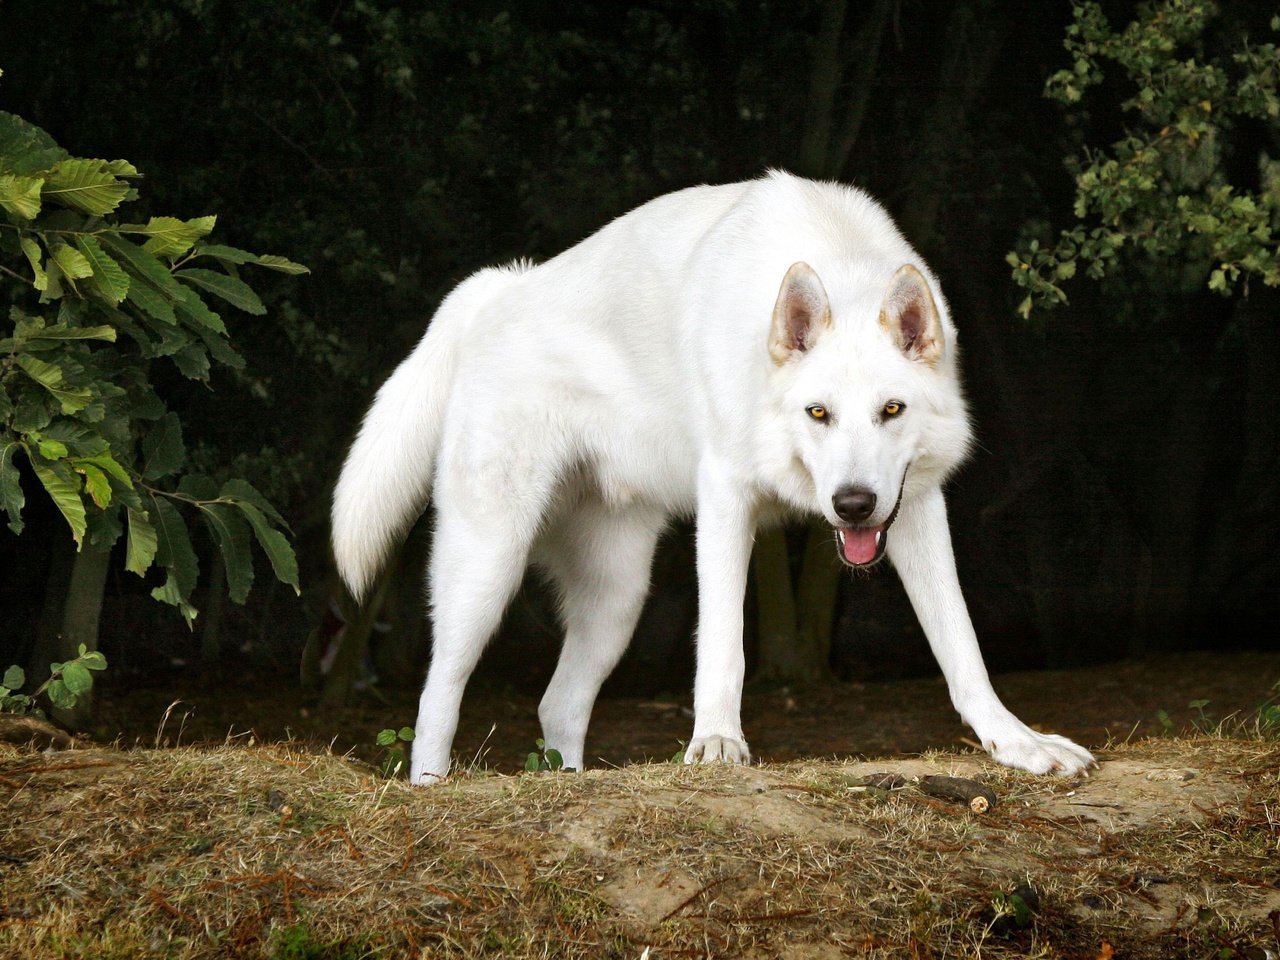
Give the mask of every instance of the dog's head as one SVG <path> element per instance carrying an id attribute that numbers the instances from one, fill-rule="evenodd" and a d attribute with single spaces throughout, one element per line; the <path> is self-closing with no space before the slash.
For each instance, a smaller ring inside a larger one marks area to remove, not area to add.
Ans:
<path id="1" fill-rule="evenodd" d="M 768 346 L 780 387 L 773 395 L 799 461 L 812 484 L 813 506 L 835 529 L 840 558 L 849 566 L 864 567 L 883 557 L 890 527 L 913 483 L 936 482 L 962 459 L 970 439 L 955 363 L 954 333 L 927 276 L 911 263 L 869 281 L 867 272 L 831 271 L 831 290 L 808 263 L 797 262 L 788 270 L 777 296 Z"/>

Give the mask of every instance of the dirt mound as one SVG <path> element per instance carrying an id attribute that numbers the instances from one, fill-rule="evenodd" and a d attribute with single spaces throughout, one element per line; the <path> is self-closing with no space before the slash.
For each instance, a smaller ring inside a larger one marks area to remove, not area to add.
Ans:
<path id="1" fill-rule="evenodd" d="M 586 772 L 509 776 L 472 772 L 429 791 L 383 780 L 365 765 L 280 744 L 124 751 L 93 749 L 34 756 L 0 745 L 0 956 L 9 957 L 640 957 L 1096 957 L 1269 956 L 1280 948 L 1280 743 L 1204 737 L 1145 741 L 1102 753 L 1102 768 L 1086 780 L 1041 779 L 996 767 L 977 755 L 931 754 L 918 759 L 700 768 L 658 764 Z M 916 778 L 932 773 L 981 781 L 998 797 L 983 815 L 920 791 Z M 867 775 L 887 771 L 905 779 L 897 788 L 867 787 Z"/>

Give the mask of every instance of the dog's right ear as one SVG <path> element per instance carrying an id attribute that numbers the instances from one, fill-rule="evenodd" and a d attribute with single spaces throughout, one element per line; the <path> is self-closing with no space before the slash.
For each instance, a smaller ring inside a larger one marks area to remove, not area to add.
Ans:
<path id="1" fill-rule="evenodd" d="M 796 262 L 788 270 L 784 278 L 775 304 L 769 344 L 770 355 L 776 364 L 780 365 L 809 349 L 824 328 L 831 326 L 831 310 L 825 289 L 816 272 L 806 262 Z"/>

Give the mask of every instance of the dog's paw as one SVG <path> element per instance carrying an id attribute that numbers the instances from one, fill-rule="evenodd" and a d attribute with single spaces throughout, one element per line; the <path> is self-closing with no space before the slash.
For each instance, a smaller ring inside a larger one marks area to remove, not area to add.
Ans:
<path id="1" fill-rule="evenodd" d="M 714 735 L 703 737 L 693 737 L 685 751 L 684 760 L 685 764 L 725 762 L 737 764 L 749 764 L 751 759 L 747 744 L 743 741 L 735 738 Z"/>
<path id="2" fill-rule="evenodd" d="M 994 736 L 983 739 L 983 744 L 994 759 L 1004 765 L 1038 774 L 1055 774 L 1063 776 L 1088 775 L 1088 769 L 1097 766 L 1097 761 L 1088 750 L 1060 735 L 1039 733 L 1014 720 L 1016 726 L 1010 725 Z"/>

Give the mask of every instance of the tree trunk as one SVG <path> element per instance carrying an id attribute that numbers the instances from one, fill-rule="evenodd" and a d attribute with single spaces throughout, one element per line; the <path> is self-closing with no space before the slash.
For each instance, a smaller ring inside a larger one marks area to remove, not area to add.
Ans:
<path id="1" fill-rule="evenodd" d="M 765 530 L 758 538 L 754 554 L 754 573 L 757 591 L 759 676 L 781 682 L 808 683 L 830 678 L 829 657 L 841 569 L 832 555 L 829 532 L 824 525 L 813 525 L 807 542 L 799 582 L 793 585 L 783 529 Z M 847 0 L 826 0 L 822 6 L 818 31 L 809 44 L 810 75 L 803 136 L 794 165 L 799 174 L 820 178 L 839 177 L 859 136 L 884 35 L 895 0 L 877 0 L 852 37 L 845 35 L 849 20 Z"/>
<path id="2" fill-rule="evenodd" d="M 815 520 L 809 525 L 797 588 L 798 625 L 797 646 L 804 669 L 796 678 L 814 683 L 834 678 L 830 669 L 831 642 L 839 598 L 839 587 L 845 571 L 835 554 L 836 548 L 831 530 L 823 520 Z"/>
<path id="3" fill-rule="evenodd" d="M 32 659 L 32 676 L 35 684 L 42 683 L 48 675 L 50 664 L 75 659 L 79 654 L 79 645 L 83 644 L 87 650 L 97 650 L 101 610 L 111 551 L 97 548 L 86 540 L 74 557 L 62 605 L 60 630 L 39 638 Z M 82 729 L 90 720 L 92 709 L 92 691 L 80 696 L 75 706 L 69 710 L 53 710 L 53 716 L 58 722 L 72 729 Z M 51 575 L 51 587 L 58 587 Z"/>
<path id="4" fill-rule="evenodd" d="M 383 605 L 390 584 L 396 573 L 398 553 L 392 560 L 380 579 L 374 592 L 363 605 L 356 616 L 349 620 L 341 639 L 339 649 L 326 677 L 320 699 L 321 709 L 343 706 L 348 700 L 369 646 L 369 640 Z"/>
<path id="5" fill-rule="evenodd" d="M 219 678 L 221 674 L 221 637 L 226 601 L 226 573 L 223 559 L 219 555 L 212 560 L 210 579 L 205 596 L 203 623 L 201 631 L 201 663 L 203 676 L 212 680 Z"/>
<path id="6" fill-rule="evenodd" d="M 798 661 L 796 609 L 785 534 L 781 527 L 772 527 L 758 533 L 752 557 L 752 569 L 757 601 L 758 655 L 757 676 L 767 680 L 790 681 L 806 671 L 804 664 Z"/>

